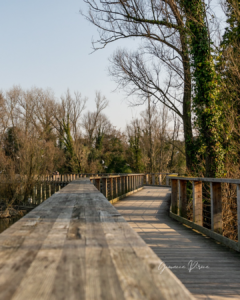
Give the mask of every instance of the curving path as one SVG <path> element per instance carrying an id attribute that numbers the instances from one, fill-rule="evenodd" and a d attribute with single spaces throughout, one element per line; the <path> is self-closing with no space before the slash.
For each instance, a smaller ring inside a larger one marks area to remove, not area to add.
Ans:
<path id="1" fill-rule="evenodd" d="M 159 276 L 163 273 L 166 266 L 170 268 L 174 274 L 178 277 L 191 293 L 198 299 L 212 299 L 216 300 L 229 299 L 240 299 L 240 253 L 239 253 L 224 246 L 210 238 L 186 226 L 179 223 L 168 216 L 171 190 L 165 187 L 147 186 L 141 191 L 119 202 L 114 205 L 131 226 L 159 257 L 165 264 L 160 267 L 159 272 Z"/>

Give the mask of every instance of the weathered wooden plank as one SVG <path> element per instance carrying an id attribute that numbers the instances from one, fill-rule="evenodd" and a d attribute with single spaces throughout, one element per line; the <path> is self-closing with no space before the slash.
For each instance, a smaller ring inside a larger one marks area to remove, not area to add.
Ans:
<path id="1" fill-rule="evenodd" d="M 172 271 L 193 294 L 198 299 L 239 299 L 240 282 L 239 278 L 240 268 L 240 254 L 226 247 L 220 243 L 226 242 L 228 246 L 238 249 L 238 243 L 230 240 L 223 236 L 170 212 L 171 219 L 168 215 L 168 204 L 171 192 L 169 188 L 149 187 L 145 187 L 141 192 L 129 197 L 124 201 L 119 202 L 115 206 L 118 210 L 128 221 L 131 226 L 154 251 L 160 258 Z M 189 272 L 188 265 L 190 260 L 196 261 L 203 266 L 209 266 L 209 269 L 195 269 Z M 172 218 L 174 218 L 180 222 L 186 222 L 188 226 L 180 224 Z M 174 266 L 178 267 L 185 266 L 185 269 L 179 268 L 174 268 Z M 175 295 L 172 299 L 179 299 Z M 160 210 L 155 210 L 156 205 Z M 218 241 L 211 239 L 215 237 Z M 139 245 L 135 248 L 141 249 Z M 193 231 L 190 227 L 196 228 Z M 203 234 L 198 231 L 203 230 Z M 139 206 L 135 205 L 139 202 Z M 166 268 L 162 274 L 167 270 Z"/>
<path id="2" fill-rule="evenodd" d="M 150 299 L 174 299 L 177 295 L 179 299 L 188 299 L 187 295 L 182 296 L 181 290 L 179 290 L 179 286 L 174 284 L 174 280 L 171 273 L 168 269 L 160 281 L 159 278 L 159 259 L 154 254 L 139 237 L 137 234 L 130 230 L 129 226 L 120 215 L 115 217 L 115 223 L 109 223 L 109 215 L 106 213 L 102 213 L 102 219 L 105 232 L 109 246 L 112 258 L 119 276 L 121 279 L 121 286 L 127 300 L 128 298 L 135 299 L 146 299 L 147 296 Z M 129 244 L 125 251 L 119 251 L 126 242 Z M 141 258 L 142 264 L 139 265 L 139 258 Z M 137 281 L 141 288 L 139 289 L 136 283 Z M 170 285 L 172 289 L 168 289 Z M 118 223 L 122 224 L 120 227 Z M 151 275 L 149 278 L 149 271 Z"/>
<path id="3" fill-rule="evenodd" d="M 177 299 L 193 299 L 191 295 L 169 270 L 159 278 L 158 266 L 161 261 L 147 246 L 103 195 L 91 184 L 89 179 L 84 178 L 72 182 L 55 194 L 0 235 L 0 299 L 8 300 L 57 299 L 94 299 L 98 300 L 123 299 Z"/>

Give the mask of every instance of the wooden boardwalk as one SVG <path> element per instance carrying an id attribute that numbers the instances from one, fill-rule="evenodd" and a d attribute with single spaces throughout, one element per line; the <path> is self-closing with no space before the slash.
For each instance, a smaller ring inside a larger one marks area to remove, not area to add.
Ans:
<path id="1" fill-rule="evenodd" d="M 240 253 L 230 249 L 207 237 L 172 219 L 168 215 L 170 200 L 170 189 L 162 187 L 152 187 L 148 186 L 141 191 L 115 204 L 117 209 L 140 236 L 153 250 L 165 264 L 161 269 L 161 275 L 165 273 L 164 266 L 170 267 L 172 271 L 195 297 L 197 299 L 212 299 L 216 300 L 231 299 L 240 299 Z"/>
<path id="2" fill-rule="evenodd" d="M 136 233 L 118 212 L 109 202 L 91 183 L 89 179 L 80 179 L 71 183 L 48 199 L 0 235 L 0 300 L 82 300 L 128 300 L 176 300 L 193 300 L 192 296 L 171 271 L 166 270 L 161 276 L 157 267 L 163 263 L 157 256 Z"/>

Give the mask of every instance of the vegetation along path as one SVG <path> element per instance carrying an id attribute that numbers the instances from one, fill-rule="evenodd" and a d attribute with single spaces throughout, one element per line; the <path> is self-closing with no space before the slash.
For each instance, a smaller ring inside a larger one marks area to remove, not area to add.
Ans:
<path id="1" fill-rule="evenodd" d="M 169 188 L 148 186 L 141 191 L 115 204 L 116 208 L 146 243 L 159 257 L 166 264 L 159 267 L 159 277 L 164 274 L 166 265 L 174 273 L 197 299 L 240 299 L 240 253 L 234 251 L 222 245 L 210 238 L 179 223 L 168 216 L 171 192 Z"/>

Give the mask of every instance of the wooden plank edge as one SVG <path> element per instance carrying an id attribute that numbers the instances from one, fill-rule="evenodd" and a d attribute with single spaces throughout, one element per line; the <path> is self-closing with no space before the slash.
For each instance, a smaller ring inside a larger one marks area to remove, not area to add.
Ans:
<path id="1" fill-rule="evenodd" d="M 189 226 L 194 229 L 206 235 L 223 244 L 228 247 L 240 252 L 240 250 L 237 242 L 231 240 L 219 234 L 201 226 L 194 223 L 190 221 L 171 212 L 169 213 L 170 217 L 184 224 Z"/>
<path id="2" fill-rule="evenodd" d="M 120 196 L 109 201 L 112 205 L 113 204 L 133 194 L 134 193 L 141 191 L 144 187 L 141 187 L 139 188 L 124 194 Z"/>

